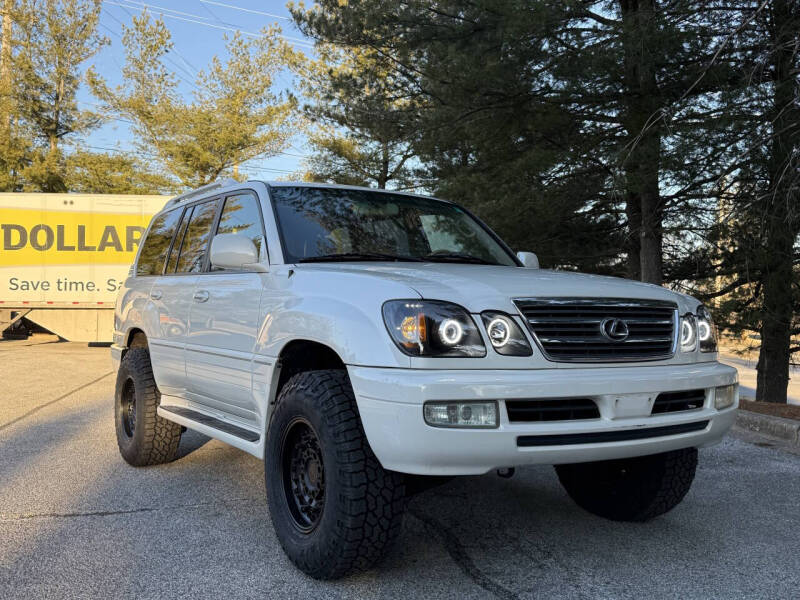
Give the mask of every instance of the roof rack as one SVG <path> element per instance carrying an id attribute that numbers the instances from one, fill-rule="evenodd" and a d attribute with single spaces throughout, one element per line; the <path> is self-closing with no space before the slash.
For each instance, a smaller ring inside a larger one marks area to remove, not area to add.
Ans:
<path id="1" fill-rule="evenodd" d="M 176 204 L 185 200 L 212 190 L 230 186 L 240 183 L 238 181 L 232 178 L 225 178 L 205 185 L 172 198 L 169 202 L 171 204 Z"/>

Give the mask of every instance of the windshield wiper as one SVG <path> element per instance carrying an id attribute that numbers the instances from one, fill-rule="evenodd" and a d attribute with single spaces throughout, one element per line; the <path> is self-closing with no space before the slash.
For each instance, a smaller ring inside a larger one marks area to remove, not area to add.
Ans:
<path id="1" fill-rule="evenodd" d="M 498 263 L 485 260 L 485 259 L 468 254 L 458 253 L 450 253 L 443 252 L 439 253 L 434 253 L 426 255 L 423 259 L 432 262 L 454 262 L 476 264 L 497 265 Z"/>
<path id="2" fill-rule="evenodd" d="M 389 254 L 375 253 L 335 253 L 303 258 L 296 261 L 300 263 L 315 262 L 359 261 L 402 261 L 421 262 L 421 259 L 410 256 L 402 256 Z"/>

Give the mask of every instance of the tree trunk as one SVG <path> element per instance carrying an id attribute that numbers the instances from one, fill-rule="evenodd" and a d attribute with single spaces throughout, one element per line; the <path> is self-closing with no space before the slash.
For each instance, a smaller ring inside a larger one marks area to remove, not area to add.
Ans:
<path id="1" fill-rule="evenodd" d="M 381 142 L 381 150 L 382 154 L 381 159 L 381 169 L 377 181 L 377 185 L 379 189 L 385 189 L 388 181 L 390 164 L 389 157 L 389 147 L 387 142 Z"/>
<path id="2" fill-rule="evenodd" d="M 795 102 L 800 89 L 795 72 L 799 64 L 795 57 L 797 28 L 800 24 L 800 10 L 795 2 L 789 3 L 785 0 L 773 0 L 772 15 L 771 49 L 774 92 L 772 127 L 773 135 L 771 142 L 769 167 L 770 187 L 764 195 L 760 212 L 765 218 L 762 277 L 763 285 L 763 312 L 761 332 L 761 346 L 757 368 L 757 401 L 786 403 L 789 374 L 791 327 L 794 306 L 792 285 L 794 244 L 800 230 L 796 175 L 799 165 L 795 150 L 800 134 L 800 111 Z"/>
<path id="3" fill-rule="evenodd" d="M 11 38 L 12 24 L 12 17 L 11 12 L 12 4 L 12 0 L 2 0 L 2 40 L 0 43 L 0 105 L 6 113 L 2 118 L 3 136 L 10 136 L 10 132 L 12 120 L 11 99 L 11 60 L 12 42 Z"/>
<path id="4" fill-rule="evenodd" d="M 648 49 L 654 45 L 655 19 L 655 0 L 620 0 L 619 4 L 622 17 L 624 57 L 625 109 L 623 120 L 628 136 L 628 143 L 622 150 L 622 161 L 626 178 L 626 208 L 631 238 L 628 272 L 646 282 L 661 284 L 663 279 L 662 267 L 663 203 L 659 189 L 661 138 L 661 120 L 658 113 L 660 97 L 655 75 L 655 59 Z M 638 265 L 632 264 L 638 255 Z"/>
<path id="5" fill-rule="evenodd" d="M 627 261 L 627 277 L 636 280 L 641 280 L 641 265 L 640 250 L 641 246 L 639 237 L 641 229 L 641 199 L 638 194 L 633 194 L 629 188 L 626 197 L 626 205 L 625 209 L 628 223 L 628 234 L 626 239 Z"/>

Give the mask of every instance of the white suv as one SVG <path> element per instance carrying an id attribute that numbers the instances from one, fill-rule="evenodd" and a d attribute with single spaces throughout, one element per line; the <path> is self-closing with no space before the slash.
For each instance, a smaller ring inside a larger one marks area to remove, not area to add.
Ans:
<path id="1" fill-rule="evenodd" d="M 116 432 L 122 457 L 135 466 L 159 464 L 174 459 L 183 428 L 193 429 L 264 459 L 269 512 L 278 538 L 292 561 L 311 577 L 335 578 L 375 563 L 398 533 L 408 493 L 441 476 L 473 475 L 495 470 L 509 476 L 516 465 L 553 464 L 568 494 L 584 509 L 609 519 L 643 521 L 670 510 L 682 500 L 694 479 L 698 448 L 717 443 L 733 423 L 738 399 L 736 370 L 717 363 L 715 331 L 707 310 L 695 299 L 655 286 L 620 279 L 540 269 L 533 253 L 515 254 L 485 225 L 457 204 L 425 197 L 344 186 L 226 181 L 172 199 L 153 219 L 116 305 L 113 358 L 118 368 L 115 403 Z"/>

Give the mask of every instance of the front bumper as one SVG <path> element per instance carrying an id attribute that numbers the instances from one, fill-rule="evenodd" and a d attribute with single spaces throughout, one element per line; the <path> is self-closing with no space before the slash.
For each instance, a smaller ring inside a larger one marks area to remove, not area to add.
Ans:
<path id="1" fill-rule="evenodd" d="M 110 352 L 112 365 L 114 372 L 118 371 L 125 348 L 117 344 L 112 344 L 110 348 Z"/>
<path id="2" fill-rule="evenodd" d="M 738 382 L 736 369 L 714 362 L 685 365 L 533 370 L 419 370 L 349 366 L 348 370 L 368 442 L 384 468 L 407 473 L 433 475 L 457 475 L 482 474 L 493 469 L 528 464 L 556 464 L 585 462 L 653 454 L 681 448 L 709 446 L 719 442 L 735 420 L 738 392 L 733 406 L 718 411 L 714 407 L 713 388 Z M 432 427 L 424 423 L 422 405 L 430 400 L 498 400 L 500 426 L 493 429 L 444 428 Z M 600 410 L 601 418 L 592 420 L 510 423 L 503 400 L 570 398 L 593 398 Z M 528 445 L 517 439 L 562 434 L 569 440 L 571 434 L 595 434 L 652 428 L 661 428 L 657 436 L 619 441 L 546 445 Z M 646 397 L 665 392 L 698 389 L 707 389 L 705 405 L 700 409 L 651 416 Z M 669 431 L 700 422 L 708 422 L 701 429 L 681 433 L 663 433 Z"/>

